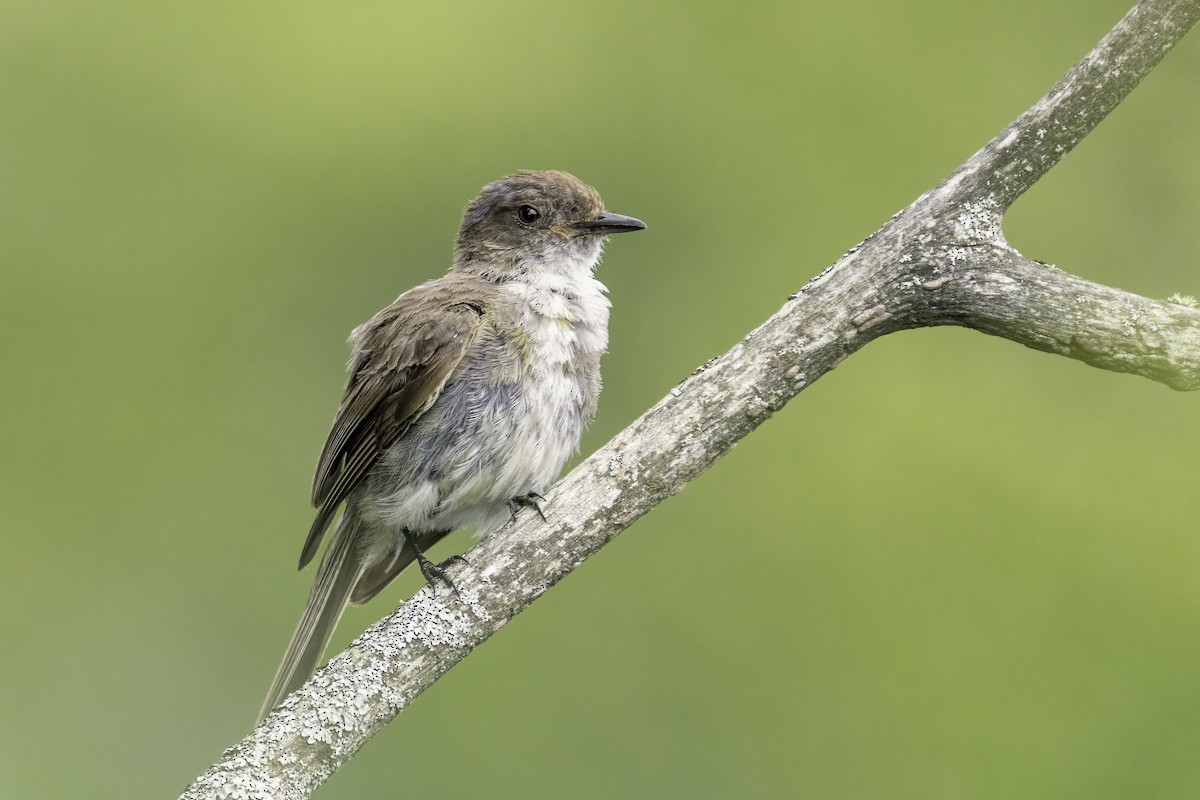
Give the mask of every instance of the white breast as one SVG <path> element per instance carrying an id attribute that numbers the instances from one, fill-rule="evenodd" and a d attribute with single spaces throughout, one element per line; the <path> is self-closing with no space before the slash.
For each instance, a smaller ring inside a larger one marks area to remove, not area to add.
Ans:
<path id="1" fill-rule="evenodd" d="M 579 358 L 586 356 L 593 358 L 607 348 L 607 324 L 610 305 L 603 285 L 590 276 L 575 281 L 559 275 L 543 275 L 534 283 L 513 283 L 505 287 L 525 301 L 521 324 L 528 338 L 526 395 L 527 413 L 518 416 L 511 434 L 511 452 L 518 455 L 505 471 L 513 481 L 524 480 L 530 484 L 530 491 L 540 491 L 552 481 L 576 449 L 587 419 L 587 408 L 591 399 L 585 393 L 599 389 L 587 382 L 577 369 Z"/>
<path id="2" fill-rule="evenodd" d="M 607 327 L 610 305 L 604 285 L 590 275 L 577 279 L 555 274 L 544 274 L 530 282 L 515 282 L 505 285 L 505 290 L 519 297 L 524 307 L 521 324 L 529 338 L 532 351 L 530 361 L 532 365 L 548 368 L 571 364 L 580 353 L 601 353 L 607 348 Z"/>

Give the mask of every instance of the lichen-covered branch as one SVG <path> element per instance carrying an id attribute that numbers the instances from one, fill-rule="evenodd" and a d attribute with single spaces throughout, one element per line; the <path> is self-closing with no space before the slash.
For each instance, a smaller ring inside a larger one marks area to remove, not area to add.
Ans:
<path id="1" fill-rule="evenodd" d="M 1145 0 L 1033 107 L 942 182 L 789 299 L 780 311 L 722 356 L 696 371 L 661 401 L 562 480 L 546 498 L 547 523 L 530 512 L 478 544 L 452 572 L 461 594 L 426 588 L 372 628 L 316 675 L 186 791 L 183 798 L 304 798 L 411 701 L 477 646 L 631 523 L 692 480 L 795 395 L 875 337 L 903 329 L 950 324 L 972 328 L 1107 369 L 1137 374 L 1179 389 L 1200 389 L 1200 311 L 1184 304 L 1153 300 L 1094 283 L 1020 256 L 1003 238 L 1003 214 L 1010 204 L 1101 121 L 1200 17 L 1200 0 Z"/>

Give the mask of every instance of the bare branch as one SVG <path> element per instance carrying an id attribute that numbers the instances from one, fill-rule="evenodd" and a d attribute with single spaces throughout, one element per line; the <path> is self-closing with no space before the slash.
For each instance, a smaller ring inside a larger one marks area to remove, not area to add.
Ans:
<path id="1" fill-rule="evenodd" d="M 980 202 L 990 199 L 1005 210 L 1086 136 L 1155 68 L 1200 18 L 1200 5 L 1193 0 L 1142 0 L 1115 27 L 1042 98 L 955 171 L 931 195 L 951 194 L 959 198 L 970 197 Z"/>
<path id="2" fill-rule="evenodd" d="M 1200 311 L 1193 307 L 1166 301 L 1156 301 L 1079 278 L 1052 267 L 1020 257 L 1014 250 L 997 248 L 985 257 L 972 259 L 969 266 L 956 270 L 953 277 L 932 277 L 918 286 L 930 293 L 927 307 L 912 312 L 917 325 L 958 324 L 1015 341 L 1032 348 L 1073 358 L 1103 369 L 1136 374 L 1181 390 L 1200 390 Z"/>
<path id="3" fill-rule="evenodd" d="M 947 178 L 791 298 L 782 309 L 725 354 L 699 370 L 561 481 L 547 497 L 548 524 L 529 513 L 469 551 L 469 565 L 454 568 L 462 598 L 423 589 L 333 660 L 185 792 L 184 798 L 303 798 L 309 794 L 396 714 L 468 653 L 643 514 L 694 479 L 791 398 L 874 338 L 897 330 L 947 324 L 968 327 L 1111 370 L 1135 373 L 1179 389 L 1200 389 L 1200 311 L 1183 305 L 1147 299 L 1078 278 L 1021 256 L 1003 239 L 1003 212 L 1128 94 L 1200 17 L 1200 0 L 1143 0 L 1041 100 Z"/>

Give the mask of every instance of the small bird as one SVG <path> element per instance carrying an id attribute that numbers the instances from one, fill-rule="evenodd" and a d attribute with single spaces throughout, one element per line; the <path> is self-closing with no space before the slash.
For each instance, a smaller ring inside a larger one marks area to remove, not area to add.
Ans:
<path id="1" fill-rule="evenodd" d="M 595 413 L 601 386 L 599 364 L 606 347 L 610 302 L 593 274 L 608 235 L 645 229 L 643 221 L 606 211 L 598 191 L 562 171 L 524 171 L 487 184 L 466 209 L 448 274 L 407 291 L 352 333 L 348 383 L 315 473 L 311 500 L 318 511 L 299 558 L 301 570 L 313 559 L 339 507 L 345 506 L 318 567 L 308 601 L 260 713 L 259 720 L 312 674 L 346 605 L 368 602 L 415 559 L 427 581 L 447 581 L 444 566 L 431 563 L 423 552 L 457 528 L 471 526 L 483 534 L 526 505 L 541 511 L 540 496 L 578 446 L 583 429 Z"/>

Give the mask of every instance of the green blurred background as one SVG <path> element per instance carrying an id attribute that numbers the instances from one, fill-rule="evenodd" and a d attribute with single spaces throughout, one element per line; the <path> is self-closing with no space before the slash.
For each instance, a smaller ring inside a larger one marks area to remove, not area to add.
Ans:
<path id="1" fill-rule="evenodd" d="M 69 3 L 5 2 L 0 38 L 0 332 L 3 344 L 0 485 L 7 531 L 0 566 L 0 613 L 8 649 L 0 671 L 0 797 L 171 798 L 248 730 L 312 580 L 293 567 L 307 524 L 310 473 L 340 393 L 348 331 L 407 287 L 443 272 L 462 207 L 484 182 L 518 168 L 566 168 L 599 187 L 612 209 L 648 220 L 647 233 L 613 241 L 601 273 L 615 303 L 604 398 L 582 450 L 593 451 L 703 361 L 724 351 L 806 281 L 939 179 L 1034 101 L 1126 11 L 1129 0 L 663 3 Z M 434 687 L 319 792 L 318 798 L 459 797 L 1185 798 L 1200 795 L 1200 497 L 1196 490 L 1199 398 L 955 328 L 905 333 L 876 342 L 811 388 L 686 491 L 657 509 Z M 1195 34 L 1103 125 L 1011 211 L 1006 233 L 1023 253 L 1143 295 L 1200 294 L 1199 38 Z M 375 603 L 347 615 L 335 643 L 342 645 L 420 585 L 411 574 Z M 438 555 L 468 547 L 460 533 Z"/>

